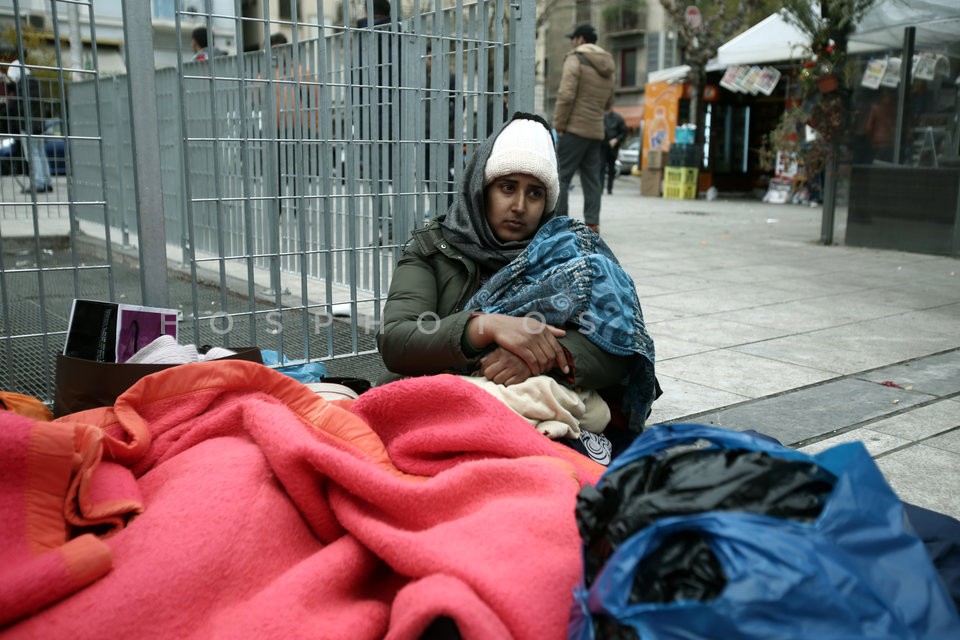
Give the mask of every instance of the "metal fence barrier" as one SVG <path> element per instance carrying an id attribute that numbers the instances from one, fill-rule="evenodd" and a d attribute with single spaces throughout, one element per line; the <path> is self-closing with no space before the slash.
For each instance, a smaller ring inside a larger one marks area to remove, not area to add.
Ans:
<path id="1" fill-rule="evenodd" d="M 56 109 L 64 121 L 68 175 L 57 179 L 54 194 L 13 195 L 13 188 L 0 191 L 0 290 L 3 306 L 0 370 L 1 386 L 49 400 L 53 392 L 53 363 L 62 346 L 71 299 L 83 297 L 174 307 L 182 310 L 181 342 L 261 346 L 297 359 L 324 360 L 333 369 L 367 357 L 369 373 L 378 364 L 373 337 L 393 267 L 411 230 L 447 208 L 467 153 L 513 110 L 532 110 L 535 2 L 446 2 L 373 28 L 302 22 L 263 23 L 264 33 L 283 25 L 293 36 L 288 43 L 195 63 L 181 58 L 176 67 L 154 69 L 147 47 L 152 41 L 149 8 L 124 7 L 128 74 L 109 76 L 97 72 L 95 43 L 92 68 L 81 70 L 64 63 L 57 40 L 53 70 L 63 88 Z M 177 34 L 214 16 L 176 11 Z M 241 41 L 245 19 L 235 18 L 237 41 Z M 95 25 L 92 3 L 78 3 L 89 12 L 89 24 Z M 50 220 L 67 223 L 50 234 Z M 346 24 L 356 24 L 344 2 Z M 47 241 L 59 233 L 64 243 Z"/>

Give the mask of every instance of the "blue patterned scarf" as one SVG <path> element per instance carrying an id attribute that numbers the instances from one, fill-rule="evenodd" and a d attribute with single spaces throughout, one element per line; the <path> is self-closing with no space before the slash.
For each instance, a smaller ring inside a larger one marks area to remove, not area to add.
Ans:
<path id="1" fill-rule="evenodd" d="M 520 255 L 493 275 L 467 304 L 467 308 L 479 308 L 486 313 L 499 313 L 514 316 L 531 315 L 559 328 L 572 323 L 596 345 L 611 354 L 624 356 L 634 354 L 641 356 L 635 369 L 625 381 L 624 408 L 631 429 L 640 432 L 655 397 L 654 344 L 646 330 L 634 284 L 604 241 L 580 222 L 564 216 L 552 219 L 541 228 Z"/>

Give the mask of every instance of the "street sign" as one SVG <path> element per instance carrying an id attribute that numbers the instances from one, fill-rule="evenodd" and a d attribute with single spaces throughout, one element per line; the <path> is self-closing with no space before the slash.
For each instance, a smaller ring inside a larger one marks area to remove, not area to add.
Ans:
<path id="1" fill-rule="evenodd" d="M 695 33 L 700 31 L 702 27 L 702 14 L 697 6 L 691 5 L 686 8 L 684 16 L 686 22 Z"/>

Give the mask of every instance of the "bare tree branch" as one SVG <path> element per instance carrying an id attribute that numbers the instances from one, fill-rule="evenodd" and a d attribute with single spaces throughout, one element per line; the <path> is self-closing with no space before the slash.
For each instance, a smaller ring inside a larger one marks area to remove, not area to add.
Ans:
<path id="1" fill-rule="evenodd" d="M 538 3 L 536 23 L 536 29 L 539 30 L 547 21 L 551 13 L 556 9 L 567 5 L 574 6 L 574 0 L 548 0 Z"/>
<path id="2" fill-rule="evenodd" d="M 702 142 L 703 104 L 700 97 L 705 81 L 707 62 L 715 56 L 719 47 L 734 35 L 746 29 L 771 6 L 770 0 L 658 0 L 680 35 L 683 46 L 685 61 L 691 68 L 690 79 L 693 91 L 691 99 L 690 120 L 697 125 L 697 144 Z M 693 5 L 699 10 L 701 19 L 699 29 L 687 19 L 687 9 Z"/>

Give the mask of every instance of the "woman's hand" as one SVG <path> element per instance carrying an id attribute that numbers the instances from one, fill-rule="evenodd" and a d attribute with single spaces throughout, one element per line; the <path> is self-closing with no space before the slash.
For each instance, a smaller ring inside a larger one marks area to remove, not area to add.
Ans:
<path id="1" fill-rule="evenodd" d="M 521 383 L 533 375 L 525 362 L 516 355 L 501 347 L 498 347 L 479 360 L 479 370 L 482 375 L 489 380 L 505 386 Z"/>
<path id="2" fill-rule="evenodd" d="M 531 317 L 516 317 L 499 314 L 482 314 L 471 318 L 466 327 L 468 340 L 476 349 L 483 349 L 491 344 L 495 344 L 520 358 L 528 367 L 531 375 L 539 375 L 558 367 L 564 373 L 570 372 L 565 353 L 557 338 L 567 335 L 564 330 L 545 323 Z"/>

